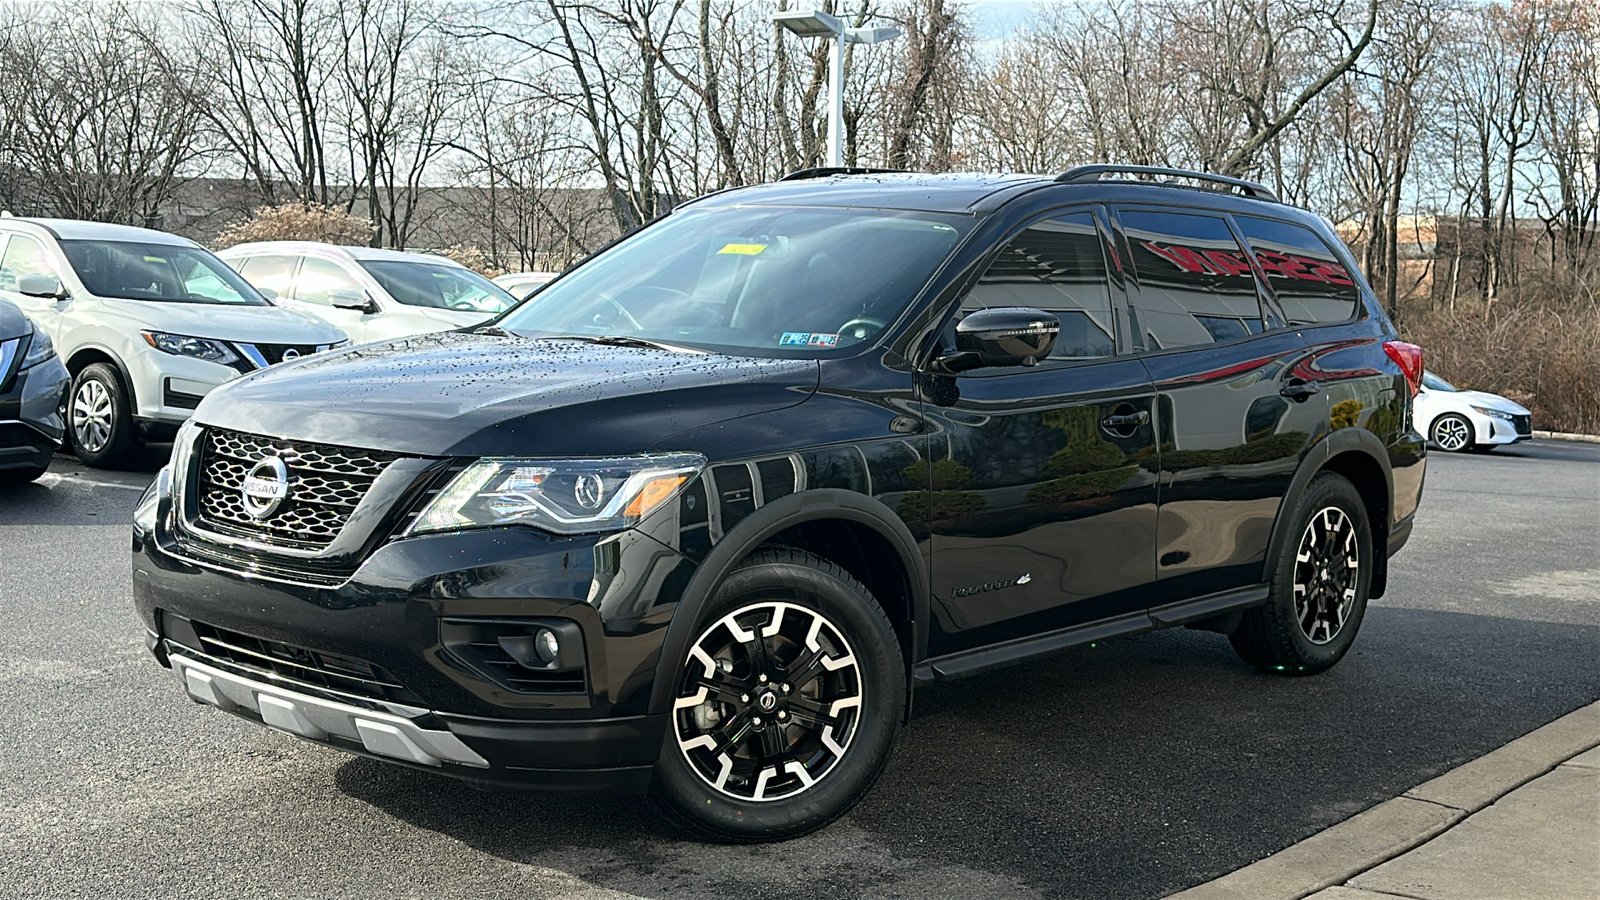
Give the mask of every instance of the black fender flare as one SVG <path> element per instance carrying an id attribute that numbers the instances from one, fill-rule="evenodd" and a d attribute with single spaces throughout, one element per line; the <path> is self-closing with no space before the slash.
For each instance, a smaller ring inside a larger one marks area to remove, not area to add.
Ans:
<path id="1" fill-rule="evenodd" d="M 106 345 L 98 343 L 89 343 L 76 348 L 71 358 L 63 360 L 64 366 L 86 352 L 105 356 L 109 359 L 118 376 L 130 405 L 130 418 L 135 418 L 138 407 L 137 396 L 127 366 L 118 353 Z M 71 382 L 76 382 L 77 372 L 72 372 Z M 72 388 L 69 383 L 69 395 Z M 85 367 L 94 363 L 87 363 Z"/>
<path id="2" fill-rule="evenodd" d="M 1379 467 L 1385 477 L 1384 520 L 1372 522 L 1376 564 L 1373 578 L 1374 596 L 1378 596 L 1384 583 L 1380 580 L 1387 568 L 1386 538 L 1391 527 L 1394 504 L 1394 481 L 1388 450 L 1373 432 L 1357 427 L 1347 427 L 1329 433 L 1308 451 L 1294 475 L 1280 505 L 1269 541 L 1263 567 L 1262 582 L 1270 584 L 1274 564 L 1283 550 L 1285 542 L 1291 539 L 1292 515 L 1299 507 L 1303 494 L 1315 476 L 1326 470 L 1329 460 L 1347 453 L 1358 453 L 1368 458 Z"/>
<path id="3" fill-rule="evenodd" d="M 822 488 L 789 495 L 763 505 L 742 520 L 717 543 L 699 565 L 675 609 L 660 651 L 649 707 L 650 714 L 666 714 L 670 709 L 678 665 L 686 654 L 697 623 L 727 573 L 771 536 L 802 522 L 837 518 L 869 527 L 887 540 L 896 549 L 910 582 L 912 613 L 912 646 L 906 649 L 908 703 L 913 664 L 925 651 L 931 592 L 929 573 L 918 544 L 909 529 L 889 507 L 873 497 L 845 489 Z"/>

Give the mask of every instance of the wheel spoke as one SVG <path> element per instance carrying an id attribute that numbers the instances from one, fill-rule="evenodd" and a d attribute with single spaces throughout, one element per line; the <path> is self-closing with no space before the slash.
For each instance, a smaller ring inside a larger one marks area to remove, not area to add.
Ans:
<path id="1" fill-rule="evenodd" d="M 783 742 L 783 736 L 778 725 L 774 723 L 767 723 L 760 732 L 763 759 L 770 762 L 777 761 L 784 757 L 785 748 Z"/>

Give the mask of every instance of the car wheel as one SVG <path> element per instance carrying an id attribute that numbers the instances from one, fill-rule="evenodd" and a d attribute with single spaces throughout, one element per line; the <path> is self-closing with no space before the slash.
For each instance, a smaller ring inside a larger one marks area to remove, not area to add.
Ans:
<path id="1" fill-rule="evenodd" d="M 46 472 L 48 466 L 32 466 L 28 467 L 0 470 L 0 486 L 17 486 L 30 483 L 36 480 Z"/>
<path id="2" fill-rule="evenodd" d="M 1473 425 L 1469 420 L 1459 414 L 1446 414 L 1436 419 L 1431 428 L 1431 436 L 1434 442 L 1440 449 L 1450 452 L 1461 452 L 1469 450 L 1473 447 Z"/>
<path id="3" fill-rule="evenodd" d="M 134 442 L 133 427 L 127 399 L 116 370 L 107 363 L 96 363 L 85 368 L 74 378 L 70 408 L 70 421 L 73 449 L 79 459 L 90 466 L 103 467 L 114 465 L 124 457 Z"/>
<path id="4" fill-rule="evenodd" d="M 1292 675 L 1312 675 L 1334 666 L 1352 645 L 1366 610 L 1373 567 L 1373 542 L 1365 505 L 1352 483 L 1336 473 L 1322 473 L 1312 480 L 1297 510 L 1292 533 L 1276 563 L 1266 604 L 1246 611 L 1239 626 L 1229 638 L 1240 658 L 1263 670 Z"/>
<path id="5" fill-rule="evenodd" d="M 721 841 L 750 842 L 787 839 L 815 831 L 849 811 L 866 794 L 885 766 L 905 707 L 905 666 L 893 628 L 873 596 L 842 568 L 807 552 L 778 547 L 754 553 L 727 577 L 693 631 L 695 635 L 677 669 L 673 711 L 651 791 L 652 803 L 669 818 L 701 834 Z"/>

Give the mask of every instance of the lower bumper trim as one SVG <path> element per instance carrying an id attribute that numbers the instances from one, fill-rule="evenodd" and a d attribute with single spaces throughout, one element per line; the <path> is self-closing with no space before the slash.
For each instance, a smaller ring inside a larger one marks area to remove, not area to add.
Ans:
<path id="1" fill-rule="evenodd" d="M 436 768 L 446 762 L 479 768 L 489 768 L 489 762 L 449 731 L 419 727 L 412 719 L 295 692 L 248 678 L 173 653 L 168 656 L 191 698 L 231 713 L 259 719 L 268 726 L 315 741 L 328 741 L 334 737 L 358 744 L 373 755 Z"/>

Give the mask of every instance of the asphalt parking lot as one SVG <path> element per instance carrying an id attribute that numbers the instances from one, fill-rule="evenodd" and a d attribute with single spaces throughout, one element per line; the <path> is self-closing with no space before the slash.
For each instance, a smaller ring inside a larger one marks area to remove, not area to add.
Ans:
<path id="1" fill-rule="evenodd" d="M 90 471 L 61 456 L 40 484 L 0 492 L 0 772 L 0 895 L 24 897 L 1011 897 L 1160 897 L 1257 860 L 1600 697 L 1600 445 L 1539 442 L 1484 455 L 1433 454 L 1415 536 L 1395 562 L 1388 595 L 1373 604 L 1351 655 L 1329 674 L 1301 680 L 1262 676 L 1240 664 L 1222 637 L 1183 630 L 1159 632 L 924 691 L 883 781 L 851 816 L 818 834 L 782 845 L 722 847 L 681 840 L 636 799 L 484 794 L 442 778 L 342 755 L 189 703 L 172 675 L 149 658 L 129 602 L 127 516 L 161 458 L 153 451 L 136 472 Z"/>

